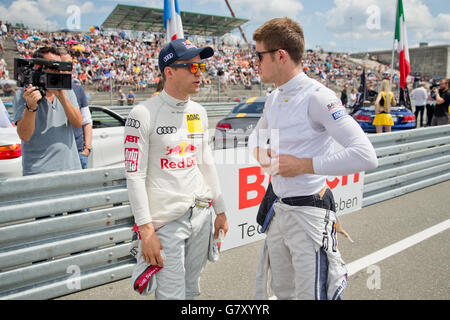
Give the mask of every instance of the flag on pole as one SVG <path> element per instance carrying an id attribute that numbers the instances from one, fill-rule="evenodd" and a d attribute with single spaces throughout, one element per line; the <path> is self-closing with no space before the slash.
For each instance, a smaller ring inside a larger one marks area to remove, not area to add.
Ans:
<path id="1" fill-rule="evenodd" d="M 398 0 L 397 11 L 396 23 L 395 36 L 395 42 L 394 46 L 399 54 L 400 83 L 400 86 L 403 90 L 406 86 L 406 81 L 407 77 L 410 73 L 410 61 L 406 27 L 405 17 L 402 0 Z"/>
<path id="2" fill-rule="evenodd" d="M 164 27 L 166 30 L 166 41 L 169 42 L 180 38 L 184 38 L 184 36 L 181 18 L 180 12 L 178 4 L 178 0 L 164 0 L 164 6 L 163 19 Z"/>
<path id="3" fill-rule="evenodd" d="M 366 82 L 365 69 L 363 67 L 363 71 L 360 76 L 360 86 L 357 94 L 357 98 L 355 103 L 351 112 L 351 115 L 355 114 L 362 106 L 363 108 L 364 102 L 368 96 L 368 90 Z"/>
<path id="4" fill-rule="evenodd" d="M 412 111 L 411 101 L 410 99 L 408 87 L 406 85 L 405 89 L 400 88 L 399 103 L 397 104 L 405 106 L 408 109 Z"/>

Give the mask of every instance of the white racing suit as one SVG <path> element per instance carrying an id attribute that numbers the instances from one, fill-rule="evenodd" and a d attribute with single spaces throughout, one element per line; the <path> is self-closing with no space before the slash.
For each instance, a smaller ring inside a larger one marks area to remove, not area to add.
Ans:
<path id="1" fill-rule="evenodd" d="M 200 275 L 206 264 L 207 259 L 214 262 L 218 260 L 218 250 L 213 235 L 213 213 L 209 206 L 194 206 L 184 215 L 178 219 L 158 229 L 156 233 L 162 244 L 165 258 L 164 263 L 164 268 L 148 264 L 143 258 L 141 252 L 141 239 L 134 242 L 132 253 L 136 259 L 136 264 L 131 279 L 131 283 L 134 290 L 142 295 L 149 295 L 159 288 L 155 293 L 155 299 L 193 299 L 200 294 Z"/>
<path id="2" fill-rule="evenodd" d="M 258 270 L 255 295 L 255 299 L 267 299 L 269 274 L 271 267 L 278 272 L 271 274 L 271 286 L 278 299 L 329 299 L 340 299 L 346 287 L 347 279 L 347 270 L 339 252 L 336 234 L 336 215 L 333 211 L 316 207 L 302 206 L 291 206 L 277 201 L 274 206 L 275 213 L 269 226 L 266 239 L 261 251 L 260 262 Z"/>
<path id="3" fill-rule="evenodd" d="M 124 140 L 125 165 L 129 198 L 136 225 L 139 227 L 152 222 L 166 257 L 162 270 L 151 269 L 142 258 L 140 244 L 134 250 L 137 263 L 133 276 L 133 288 L 143 295 L 155 290 L 155 299 L 191 299 L 199 294 L 199 281 L 201 272 L 208 256 L 208 248 L 212 234 L 212 222 L 216 213 L 225 212 L 225 206 L 211 150 L 208 143 L 208 121 L 206 111 L 202 106 L 191 100 L 183 101 L 173 98 L 163 90 L 160 94 L 139 104 L 132 109 L 126 121 Z"/>
<path id="4" fill-rule="evenodd" d="M 358 124 L 347 113 L 345 108 L 334 92 L 301 72 L 286 83 L 280 86 L 269 95 L 265 104 L 263 115 L 248 140 L 249 151 L 252 155 L 256 147 L 273 150 L 275 155 L 287 154 L 299 158 L 311 158 L 315 174 L 301 174 L 294 177 L 284 177 L 271 172 L 271 182 L 275 195 L 282 199 L 313 196 L 319 193 L 326 183 L 326 175 L 341 175 L 373 169 L 377 166 L 376 154 L 369 140 Z M 255 297 L 259 299 L 267 298 L 267 275 L 272 268 L 271 286 L 278 299 L 340 299 L 346 285 L 346 275 L 347 271 L 337 248 L 336 231 L 336 216 L 331 207 L 303 204 L 290 205 L 286 203 L 276 202 L 274 206 L 275 213 L 266 232 L 267 236 L 263 248 L 257 279 Z M 342 150 L 334 151 L 333 140 L 342 146 Z"/>

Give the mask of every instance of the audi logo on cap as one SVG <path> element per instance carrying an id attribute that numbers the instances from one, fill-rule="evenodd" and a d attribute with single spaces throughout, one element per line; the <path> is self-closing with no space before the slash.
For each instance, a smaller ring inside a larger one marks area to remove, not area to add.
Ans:
<path id="1" fill-rule="evenodd" d="M 173 126 L 170 126 L 166 127 L 158 127 L 156 130 L 157 134 L 160 135 L 171 134 L 175 134 L 177 132 L 177 128 Z"/>
<path id="2" fill-rule="evenodd" d="M 132 118 L 128 118 L 126 122 L 126 126 L 129 127 L 136 128 L 137 130 L 140 126 L 140 122 L 137 120 Z"/>
<path id="3" fill-rule="evenodd" d="M 165 63 L 170 59 L 174 57 L 173 53 L 171 53 L 167 54 L 167 55 L 163 57 L 163 60 Z"/>

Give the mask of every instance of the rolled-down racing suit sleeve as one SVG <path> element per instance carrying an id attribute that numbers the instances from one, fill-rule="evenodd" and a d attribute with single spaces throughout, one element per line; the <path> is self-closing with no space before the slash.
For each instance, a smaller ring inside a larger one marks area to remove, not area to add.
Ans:
<path id="1" fill-rule="evenodd" d="M 205 181 L 211 190 L 213 195 L 213 200 L 212 205 L 216 214 L 224 213 L 226 210 L 225 202 L 223 196 L 220 186 L 216 167 L 213 155 L 209 144 L 208 121 L 207 115 L 206 111 L 203 112 L 201 117 L 202 121 L 202 125 L 205 129 L 203 134 L 202 141 L 201 159 L 198 159 L 198 167 Z"/>
<path id="2" fill-rule="evenodd" d="M 128 194 L 130 203 L 135 220 L 135 223 L 139 226 L 152 222 L 146 186 L 147 171 L 149 154 L 150 123 L 150 114 L 148 109 L 143 105 L 138 105 L 131 110 L 127 119 L 124 134 L 124 145 L 125 167 L 126 173 Z"/>
<path id="3" fill-rule="evenodd" d="M 324 175 L 343 175 L 363 171 L 375 169 L 378 165 L 377 157 L 374 149 L 368 137 L 354 119 L 347 113 L 345 108 L 340 101 L 332 91 L 326 88 L 321 88 L 312 95 L 308 109 L 308 113 L 311 120 L 311 124 L 314 129 L 319 131 L 326 130 L 333 139 L 345 148 L 328 156 L 319 156 L 313 157 L 313 165 L 315 174 Z"/>

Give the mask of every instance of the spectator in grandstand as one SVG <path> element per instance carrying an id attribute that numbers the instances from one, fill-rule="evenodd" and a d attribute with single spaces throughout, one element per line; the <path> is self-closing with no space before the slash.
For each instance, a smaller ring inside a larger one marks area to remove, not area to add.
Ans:
<path id="1" fill-rule="evenodd" d="M 126 100 L 126 97 L 122 90 L 123 89 L 119 89 L 118 96 L 119 94 L 119 99 L 118 99 L 120 107 L 121 106 L 123 106 Z"/>
<path id="2" fill-rule="evenodd" d="M 127 96 L 127 103 L 129 106 L 134 104 L 135 100 L 135 95 L 133 91 L 131 90 L 130 90 Z"/>
<path id="3" fill-rule="evenodd" d="M 8 28 L 5 22 L 4 24 L 1 20 L 0 23 L 0 28 L 1 34 L 2 36 L 6 36 L 8 32 Z"/>
<path id="4" fill-rule="evenodd" d="M 357 92 L 356 88 L 352 88 L 349 98 L 350 98 L 349 101 L 349 105 L 348 105 L 350 109 L 353 109 L 357 101 Z"/>
<path id="5" fill-rule="evenodd" d="M 9 83 L 5 83 L 3 86 L 3 92 L 5 97 L 8 97 L 13 95 L 14 93 L 14 91 L 12 87 Z"/>
<path id="6" fill-rule="evenodd" d="M 344 88 L 341 93 L 341 97 L 340 98 L 342 103 L 344 107 L 347 107 L 348 100 L 347 93 L 348 85 L 346 84 L 345 83 Z"/>

